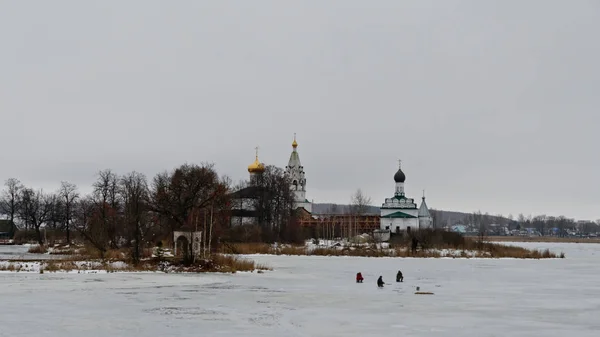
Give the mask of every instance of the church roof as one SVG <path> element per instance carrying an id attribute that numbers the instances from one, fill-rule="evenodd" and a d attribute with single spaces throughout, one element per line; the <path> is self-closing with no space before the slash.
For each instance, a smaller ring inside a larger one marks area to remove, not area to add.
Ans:
<path id="1" fill-rule="evenodd" d="M 384 218 L 416 218 L 418 217 L 399 211 L 383 216 L 380 217 Z"/>
<path id="2" fill-rule="evenodd" d="M 396 173 L 395 173 L 394 177 L 394 181 L 397 183 L 404 183 L 406 178 L 406 177 L 400 167 Z"/>
<path id="3" fill-rule="evenodd" d="M 290 156 L 289 162 L 287 167 L 291 168 L 295 167 L 302 168 L 300 160 L 299 155 L 296 149 L 298 145 L 296 141 L 296 137 L 294 133 L 294 141 L 292 144 L 293 150 Z"/>
<path id="4" fill-rule="evenodd" d="M 430 213 L 428 209 L 427 205 L 425 201 L 425 198 L 423 197 L 421 205 L 418 212 L 418 216 L 421 217 L 431 217 Z"/>
<path id="5" fill-rule="evenodd" d="M 258 198 L 264 189 L 259 186 L 248 186 L 232 193 L 231 193 L 230 197 L 234 199 L 249 198 Z"/>
<path id="6" fill-rule="evenodd" d="M 261 173 L 265 171 L 265 165 L 259 161 L 258 156 L 258 146 L 256 149 L 256 153 L 255 160 L 253 163 L 248 166 L 248 172 L 253 173 Z"/>
<path id="7" fill-rule="evenodd" d="M 294 149 L 291 154 L 290 157 L 288 164 L 288 167 L 292 168 L 293 167 L 301 167 L 301 164 L 298 152 Z"/>

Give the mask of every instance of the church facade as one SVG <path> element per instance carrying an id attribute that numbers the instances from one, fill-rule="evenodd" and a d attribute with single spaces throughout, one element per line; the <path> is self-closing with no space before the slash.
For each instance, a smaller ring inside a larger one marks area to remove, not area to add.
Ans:
<path id="1" fill-rule="evenodd" d="M 380 209 L 380 230 L 385 231 L 394 232 L 407 231 L 432 227 L 432 219 L 423 195 L 421 206 L 417 207 L 414 199 L 406 197 L 404 187 L 406 176 L 399 165 L 398 171 L 394 174 L 395 188 L 394 196 L 390 198 L 386 198 Z"/>

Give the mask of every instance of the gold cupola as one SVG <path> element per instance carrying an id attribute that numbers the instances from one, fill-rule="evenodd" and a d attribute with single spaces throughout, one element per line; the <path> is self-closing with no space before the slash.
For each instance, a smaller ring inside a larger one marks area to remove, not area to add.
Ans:
<path id="1" fill-rule="evenodd" d="M 248 167 L 248 172 L 251 173 L 262 173 L 265 171 L 265 167 L 264 164 L 259 161 L 258 156 L 258 147 L 256 147 L 256 154 L 255 161 L 251 164 Z"/>
<path id="2" fill-rule="evenodd" d="M 296 140 L 296 135 L 294 132 L 294 139 L 292 145 L 292 146 L 294 149 L 297 148 L 298 144 Z"/>

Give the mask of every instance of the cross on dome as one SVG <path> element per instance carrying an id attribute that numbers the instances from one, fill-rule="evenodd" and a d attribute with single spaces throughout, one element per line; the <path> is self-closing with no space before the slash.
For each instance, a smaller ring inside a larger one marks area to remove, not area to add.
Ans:
<path id="1" fill-rule="evenodd" d="M 258 156 L 258 152 L 259 146 L 255 147 L 256 154 L 255 155 L 255 161 L 251 164 L 248 167 L 248 172 L 253 173 L 261 173 L 265 171 L 265 167 L 264 164 L 259 161 Z"/>
<path id="2" fill-rule="evenodd" d="M 401 169 L 401 161 L 399 158 L 398 163 L 399 161 L 399 167 L 397 172 L 395 173 L 394 178 L 395 182 L 398 183 L 404 183 L 406 178 L 405 175 Z"/>

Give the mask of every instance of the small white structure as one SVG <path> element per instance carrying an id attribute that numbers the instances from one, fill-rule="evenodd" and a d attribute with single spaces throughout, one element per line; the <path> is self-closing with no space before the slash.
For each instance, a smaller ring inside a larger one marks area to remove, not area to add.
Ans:
<path id="1" fill-rule="evenodd" d="M 192 254 L 199 256 L 201 252 L 202 232 L 200 231 L 186 231 L 185 228 L 181 228 L 180 231 L 174 231 L 173 237 L 174 247 L 174 255 L 178 257 L 178 253 L 185 257 L 191 257 L 191 253 Z"/>
<path id="2" fill-rule="evenodd" d="M 378 229 L 380 230 L 374 230 L 373 233 L 373 237 L 376 242 L 385 242 L 390 240 L 390 234 L 391 234 L 389 230 L 384 230 Z"/>
<path id="3" fill-rule="evenodd" d="M 432 220 L 429 211 L 425 202 L 425 196 L 423 196 L 421 207 L 417 209 L 417 205 L 412 198 L 405 197 L 404 185 L 406 177 L 400 166 L 394 176 L 395 186 L 395 195 L 391 198 L 386 198 L 380 209 L 380 230 L 385 231 L 394 232 L 407 231 L 426 228 L 430 228 L 432 224 Z"/>
<path id="4" fill-rule="evenodd" d="M 294 197 L 294 209 L 303 208 L 310 213 L 312 213 L 312 203 L 306 199 L 306 181 L 304 169 L 301 164 L 297 148 L 298 144 L 294 133 L 294 140 L 292 144 L 293 149 L 287 166 L 286 167 L 286 173 L 289 177 L 292 183 L 291 187 Z"/>

